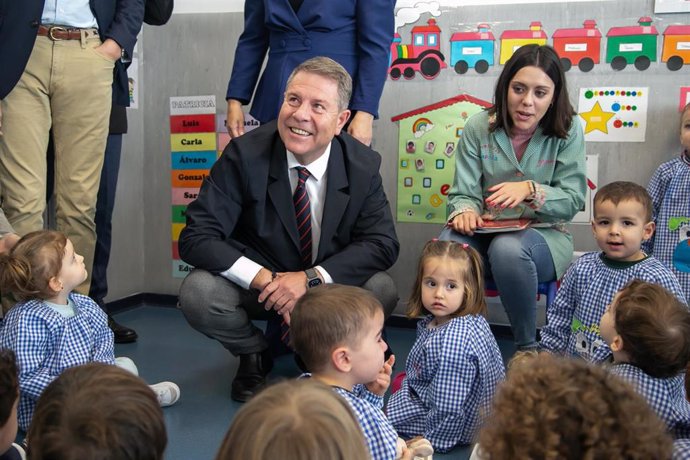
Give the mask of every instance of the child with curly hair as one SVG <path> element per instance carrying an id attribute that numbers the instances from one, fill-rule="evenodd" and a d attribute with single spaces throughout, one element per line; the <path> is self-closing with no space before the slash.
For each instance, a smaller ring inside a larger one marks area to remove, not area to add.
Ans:
<path id="1" fill-rule="evenodd" d="M 471 458 L 482 459 L 578 460 L 587 458 L 608 459 L 667 459 L 671 457 L 672 442 L 666 431 L 663 423 L 633 388 L 604 369 L 580 360 L 558 357 L 543 353 L 509 371 L 505 382 L 500 387 L 492 404 L 492 415 L 479 434 L 479 445 Z"/>

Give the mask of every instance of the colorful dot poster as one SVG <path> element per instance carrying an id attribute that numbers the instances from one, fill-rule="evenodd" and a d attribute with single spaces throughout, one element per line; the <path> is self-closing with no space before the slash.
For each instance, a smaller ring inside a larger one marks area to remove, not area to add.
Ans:
<path id="1" fill-rule="evenodd" d="M 648 97 L 649 89 L 645 87 L 585 87 L 580 89 L 578 112 L 584 130 L 586 142 L 644 142 L 647 123 Z"/>
<path id="2" fill-rule="evenodd" d="M 217 157 L 216 142 L 216 102 L 214 94 L 207 96 L 170 97 L 171 160 L 172 216 L 172 277 L 184 278 L 192 268 L 180 259 L 178 247 L 179 236 L 185 225 L 185 214 L 187 205 L 197 197 L 199 188 Z"/>
<path id="3" fill-rule="evenodd" d="M 489 102 L 464 94 L 391 117 L 393 122 L 399 122 L 399 138 L 397 216 L 398 222 L 408 222 L 444 224 L 447 216 L 446 204 L 448 192 L 452 184 L 455 172 L 455 156 L 465 123 L 471 116 L 490 106 Z"/>

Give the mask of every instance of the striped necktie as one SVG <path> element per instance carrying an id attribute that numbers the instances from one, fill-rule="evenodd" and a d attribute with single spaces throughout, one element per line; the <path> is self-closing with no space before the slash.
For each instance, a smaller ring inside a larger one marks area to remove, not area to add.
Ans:
<path id="1" fill-rule="evenodd" d="M 311 221 L 311 210 L 309 197 L 306 187 L 306 181 L 310 176 L 309 171 L 305 168 L 300 166 L 295 168 L 298 173 L 298 183 L 293 196 L 293 200 L 295 211 L 297 226 L 300 239 L 300 249 L 303 268 L 309 268 L 312 263 L 312 244 Z"/>

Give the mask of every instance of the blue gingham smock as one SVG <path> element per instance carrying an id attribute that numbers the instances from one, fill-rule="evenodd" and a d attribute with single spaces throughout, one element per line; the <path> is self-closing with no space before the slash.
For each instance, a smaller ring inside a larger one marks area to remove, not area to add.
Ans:
<path id="1" fill-rule="evenodd" d="M 690 438 L 690 404 L 687 400 L 684 384 L 684 373 L 665 379 L 652 377 L 634 365 L 623 363 L 611 365 L 610 372 L 629 382 L 647 401 L 653 410 L 666 425 L 674 440 L 684 440 L 684 442 L 674 446 L 674 458 L 690 458 L 690 449 L 688 445 Z M 681 454 L 683 450 L 685 455 L 676 456 L 676 452 Z"/>
<path id="2" fill-rule="evenodd" d="M 383 406 L 383 397 L 369 392 L 364 385 L 355 385 L 352 392 L 337 386 L 333 387 L 334 391 L 344 398 L 349 404 L 356 416 L 366 439 L 373 460 L 394 460 L 396 456 L 396 451 L 398 435 L 382 410 Z"/>
<path id="3" fill-rule="evenodd" d="M 114 365 L 114 349 L 113 334 L 107 324 L 107 316 L 91 298 L 71 292 L 70 299 L 74 305 L 75 315 L 70 318 L 64 317 L 40 300 L 35 300 L 19 303 L 10 310 L 2 322 L 0 330 L 0 347 L 11 349 L 15 352 L 19 371 L 20 399 L 18 409 L 19 426 L 24 430 L 28 428 L 37 400 L 43 391 L 61 372 L 67 368 L 95 361 Z"/>
<path id="4" fill-rule="evenodd" d="M 690 263 L 690 235 L 680 233 L 683 228 L 687 231 L 690 224 L 690 165 L 681 158 L 677 158 L 661 165 L 654 174 L 647 188 L 653 203 L 653 219 L 656 224 L 656 229 L 652 239 L 644 245 L 645 249 L 672 270 L 679 282 L 686 296 L 686 301 L 690 303 L 690 272 L 679 270 L 679 266 L 687 270 L 686 264 Z M 671 219 L 676 220 L 673 231 L 668 227 Z M 684 224 L 678 225 L 677 219 L 683 220 Z"/>
<path id="5" fill-rule="evenodd" d="M 581 357 L 592 362 L 600 362 L 606 360 L 612 352 L 600 335 L 599 324 L 608 304 L 612 301 L 615 293 L 633 279 L 638 279 L 660 285 L 675 295 L 685 304 L 683 292 L 677 280 L 671 271 L 657 259 L 650 256 L 626 268 L 612 268 L 602 258 L 603 252 L 592 252 L 582 255 L 568 270 L 553 302 L 547 309 L 547 323 L 541 330 L 541 347 L 547 351 Z"/>
<path id="6" fill-rule="evenodd" d="M 686 460 L 690 459 L 690 439 L 676 439 L 673 443 L 673 447 L 672 460 Z"/>
<path id="7" fill-rule="evenodd" d="M 387 406 L 388 418 L 401 436 L 407 438 L 420 435 L 429 440 L 436 452 L 446 452 L 459 444 L 468 444 L 474 441 L 484 412 L 488 410 L 498 383 L 504 379 L 504 364 L 496 341 L 485 318 L 479 315 L 468 315 L 455 318 L 441 326 L 429 329 L 428 325 L 435 318 L 431 315 L 419 321 L 417 328 L 417 337 L 408 357 L 405 368 L 406 376 L 399 391 L 392 395 Z"/>

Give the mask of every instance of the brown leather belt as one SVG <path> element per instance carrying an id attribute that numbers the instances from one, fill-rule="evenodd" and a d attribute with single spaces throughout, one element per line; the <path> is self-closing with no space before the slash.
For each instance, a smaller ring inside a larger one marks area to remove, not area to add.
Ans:
<path id="1" fill-rule="evenodd" d="M 65 40 L 78 40 L 98 37 L 98 29 L 94 28 L 73 28 L 62 26 L 53 26 L 39 25 L 38 30 L 38 36 L 48 36 L 52 41 Z"/>

